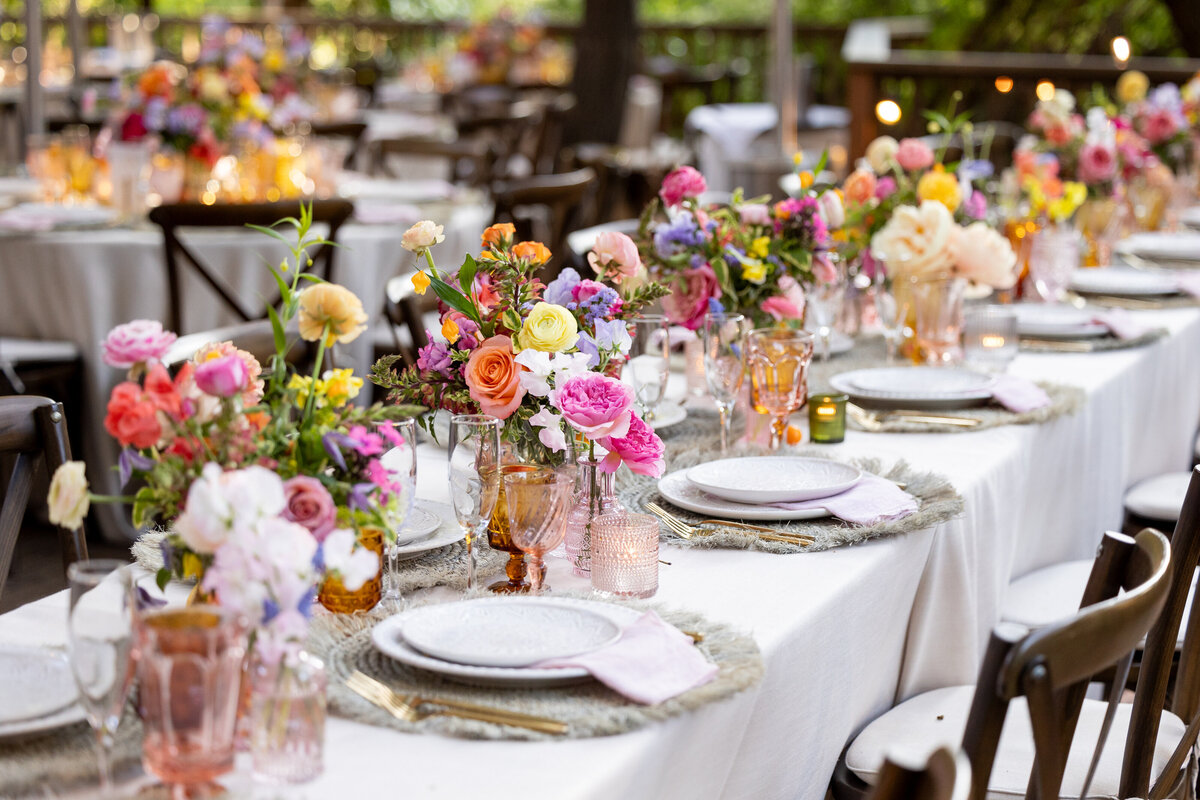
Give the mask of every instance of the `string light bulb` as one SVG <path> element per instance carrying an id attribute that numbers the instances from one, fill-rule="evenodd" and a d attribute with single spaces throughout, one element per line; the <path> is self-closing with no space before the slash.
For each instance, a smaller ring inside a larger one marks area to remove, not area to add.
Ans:
<path id="1" fill-rule="evenodd" d="M 1049 102 L 1054 99 L 1056 90 L 1055 85 L 1050 81 L 1044 80 L 1037 83 L 1036 90 L 1036 94 L 1039 99 L 1044 102 Z"/>
<path id="2" fill-rule="evenodd" d="M 902 116 L 902 112 L 900 107 L 894 100 L 886 99 L 878 102 L 875 108 L 875 112 L 879 121 L 887 125 L 893 125 L 899 122 Z"/>
<path id="3" fill-rule="evenodd" d="M 995 87 L 997 91 L 1003 94 L 1009 93 L 1015 84 L 1012 78 L 1005 76 L 1000 76 L 995 79 Z"/>
<path id="4" fill-rule="evenodd" d="M 1131 45 L 1129 40 L 1123 36 L 1117 36 L 1112 39 L 1111 44 L 1111 49 L 1115 60 L 1122 65 L 1128 62 L 1131 56 Z"/>

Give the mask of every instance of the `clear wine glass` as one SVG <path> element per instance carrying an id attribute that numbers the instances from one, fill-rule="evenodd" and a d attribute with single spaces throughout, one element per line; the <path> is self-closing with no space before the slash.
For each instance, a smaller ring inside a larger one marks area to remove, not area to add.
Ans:
<path id="1" fill-rule="evenodd" d="M 398 551 L 400 543 L 404 538 L 404 529 L 412 518 L 412 510 L 415 504 L 417 473 L 417 447 L 416 420 L 411 418 L 395 422 L 395 429 L 403 441 L 382 456 L 381 461 L 393 480 L 401 485 L 402 493 L 389 520 L 393 535 L 387 549 L 387 591 L 384 598 L 397 608 L 402 600 L 399 589 L 398 572 Z"/>
<path id="2" fill-rule="evenodd" d="M 831 340 L 834 324 L 844 303 L 848 280 L 846 265 L 835 253 L 828 253 L 824 256 L 833 268 L 834 280 L 828 281 L 817 279 L 807 293 L 806 299 L 812 322 L 816 325 L 816 331 L 821 343 L 821 359 L 826 362 L 831 354 Z"/>
<path id="3" fill-rule="evenodd" d="M 807 403 L 807 374 L 813 352 L 813 335 L 807 332 L 776 328 L 754 329 L 748 336 L 747 356 L 752 383 L 752 401 L 757 410 L 772 416 L 770 450 L 777 450 L 785 439 L 789 416 Z"/>
<path id="4" fill-rule="evenodd" d="M 648 423 L 654 419 L 658 407 L 663 399 L 669 375 L 669 352 L 668 319 L 661 315 L 643 315 L 633 319 L 634 333 L 628 359 L 624 366 L 622 377 L 634 390 L 636 402 L 640 416 Z"/>
<path id="5" fill-rule="evenodd" d="M 747 329 L 747 322 L 744 315 L 719 312 L 708 312 L 705 317 L 703 331 L 704 362 L 706 382 L 720 416 L 721 454 L 726 455 L 733 411 L 743 384 L 746 368 L 745 336 Z"/>
<path id="6" fill-rule="evenodd" d="M 1030 275 L 1039 296 L 1047 303 L 1060 303 L 1064 301 L 1072 275 L 1079 265 L 1080 257 L 1080 238 L 1074 229 L 1060 229 L 1046 228 L 1034 235 L 1029 258 Z"/>
<path id="7" fill-rule="evenodd" d="M 133 582 L 129 563 L 117 560 L 89 560 L 71 564 L 67 573 L 69 586 L 68 641 L 70 663 L 79 691 L 79 701 L 97 738 L 97 753 L 101 791 L 104 796 L 112 793 L 111 754 L 115 735 L 120 722 L 134 673 L 133 648 Z"/>
<path id="8" fill-rule="evenodd" d="M 476 538 L 485 532 L 497 503 L 500 475 L 500 421 L 492 416 L 482 415 L 453 415 L 450 425 L 448 457 L 448 475 L 451 500 L 458 523 L 464 529 L 467 554 L 467 592 L 472 591 L 476 586 L 474 544 Z"/>
<path id="9" fill-rule="evenodd" d="M 531 594 L 539 594 L 543 589 L 545 572 L 544 555 L 556 547 L 563 541 L 574 488 L 574 471 L 569 465 L 552 470 L 510 473 L 503 476 L 510 536 L 513 544 L 526 554 L 526 562 Z"/>

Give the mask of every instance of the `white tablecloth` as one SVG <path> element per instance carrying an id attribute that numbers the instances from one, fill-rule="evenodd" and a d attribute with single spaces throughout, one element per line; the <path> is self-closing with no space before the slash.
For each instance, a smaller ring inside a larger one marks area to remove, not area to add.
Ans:
<path id="1" fill-rule="evenodd" d="M 1200 409 L 1200 375 L 1191 359 L 1200 341 L 1200 311 L 1182 310 L 1150 313 L 1144 318 L 1172 327 L 1172 338 L 1138 350 L 1086 355 L 1021 355 L 1013 365 L 1014 373 L 1079 385 L 1088 392 L 1087 406 L 1077 415 L 1040 426 L 1008 427 L 966 434 L 890 435 L 852 433 L 830 451 L 900 458 L 949 476 L 966 500 L 965 516 L 933 529 L 824 553 L 781 556 L 760 553 L 664 548 L 658 600 L 737 624 L 756 637 L 767 665 L 761 687 L 689 715 L 622 736 L 547 744 L 476 742 L 400 734 L 331 718 L 328 726 L 325 776 L 292 796 L 322 798 L 402 790 L 408 797 L 489 797 L 654 798 L 822 798 L 838 754 L 851 735 L 896 700 L 928 688 L 972 681 L 986 632 L 993 625 L 1009 579 L 1049 562 L 1091 555 L 1102 530 L 1121 523 L 1121 492 L 1129 483 L 1156 472 L 1187 468 Z M 60 594 L 0 617 L 0 642 L 62 641 L 65 598 Z M 442 454 L 429 449 L 421 455 L 419 496 L 446 499 Z M 549 583 L 564 590 L 584 585 L 554 561 Z"/>

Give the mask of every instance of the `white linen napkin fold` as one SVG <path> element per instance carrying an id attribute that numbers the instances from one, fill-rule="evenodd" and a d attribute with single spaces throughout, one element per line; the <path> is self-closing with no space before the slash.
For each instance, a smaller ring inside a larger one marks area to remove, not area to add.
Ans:
<path id="1" fill-rule="evenodd" d="M 1117 308 L 1093 313 L 1092 320 L 1107 327 L 1111 333 L 1119 339 L 1125 340 L 1137 338 L 1148 332 L 1149 327 L 1138 321 L 1128 310 Z"/>
<path id="2" fill-rule="evenodd" d="M 769 504 L 774 507 L 792 511 L 799 511 L 823 508 L 836 517 L 850 523 L 865 526 L 903 518 L 918 511 L 917 500 L 891 481 L 875 475 L 864 474 L 858 483 L 846 491 L 834 496 L 803 501 Z"/>
<path id="3" fill-rule="evenodd" d="M 999 375 L 993 385 L 993 400 L 1014 413 L 1023 413 L 1050 405 L 1051 399 L 1043 389 L 1031 380 L 1011 375 Z"/>

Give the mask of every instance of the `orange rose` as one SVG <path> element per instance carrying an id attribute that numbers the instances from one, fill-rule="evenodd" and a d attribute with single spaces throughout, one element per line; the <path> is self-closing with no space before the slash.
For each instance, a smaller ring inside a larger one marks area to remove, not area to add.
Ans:
<path id="1" fill-rule="evenodd" d="M 467 362 L 463 373 L 471 398 L 478 403 L 482 412 L 502 420 L 508 418 L 519 406 L 526 391 L 520 384 L 519 378 L 522 368 L 515 361 L 511 339 L 507 336 L 493 336 L 483 342 L 471 355 Z"/>
<path id="2" fill-rule="evenodd" d="M 544 264 L 551 258 L 551 251 L 543 244 L 539 242 L 523 242 L 512 247 L 512 255 L 516 258 L 527 261 L 532 264 Z"/>
<path id="3" fill-rule="evenodd" d="M 511 223 L 499 223 L 488 227 L 483 233 L 481 238 L 483 249 L 496 249 L 501 248 L 506 240 L 510 241 L 515 234 L 515 226 Z"/>
<path id="4" fill-rule="evenodd" d="M 856 170 L 847 177 L 843 188 L 846 201 L 856 205 L 862 205 L 868 202 L 874 195 L 877 181 L 874 174 L 865 170 Z"/>

